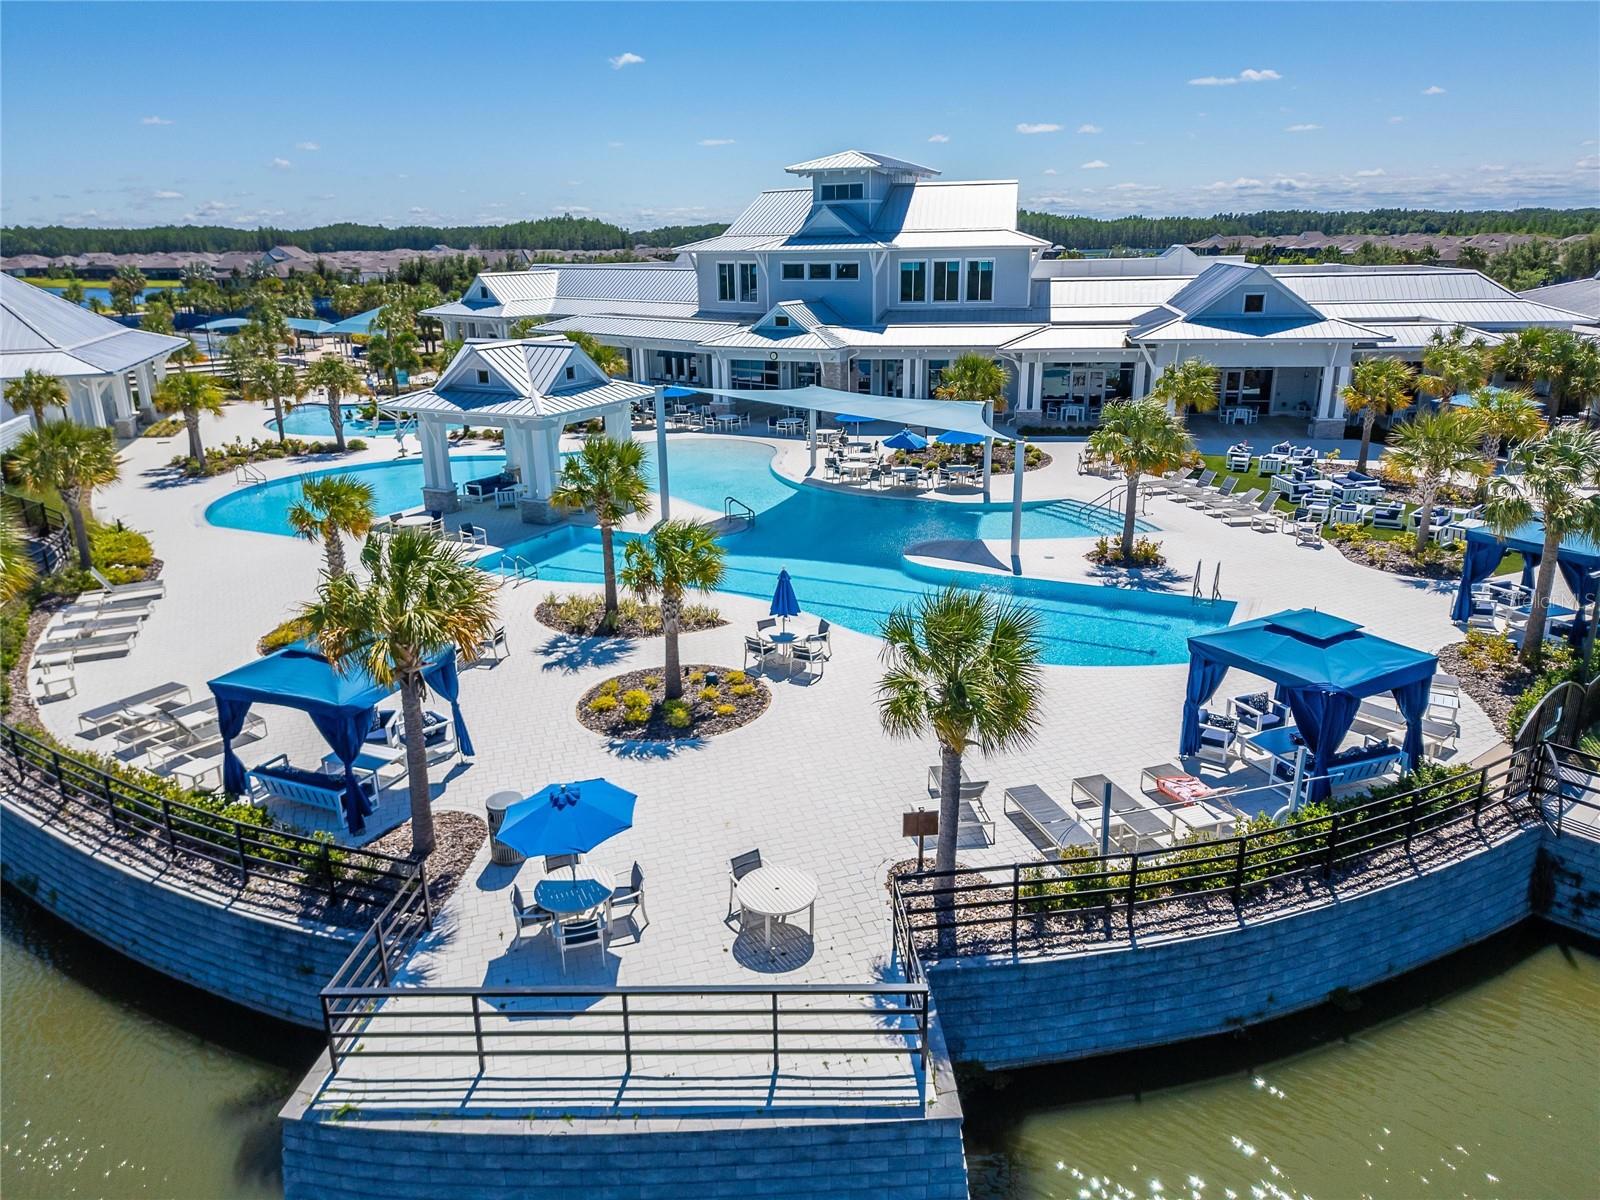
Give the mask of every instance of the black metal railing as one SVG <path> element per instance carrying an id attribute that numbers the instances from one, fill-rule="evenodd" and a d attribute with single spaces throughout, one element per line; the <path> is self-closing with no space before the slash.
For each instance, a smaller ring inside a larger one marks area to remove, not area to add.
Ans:
<path id="1" fill-rule="evenodd" d="M 260 875 L 347 903 L 379 905 L 402 893 L 419 871 L 409 860 L 377 852 L 337 846 L 329 840 L 276 831 L 167 797 L 76 757 L 9 724 L 0 724 L 0 750 L 18 780 L 26 778 L 51 789 L 58 803 L 109 822 L 114 833 L 142 841 L 174 860 L 182 858 L 202 861 L 237 874 L 241 887 Z"/>
<path id="2" fill-rule="evenodd" d="M 1119 917 L 1131 934 L 1142 917 L 1220 897 L 1235 907 L 1273 887 L 1298 878 L 1330 877 L 1337 869 L 1397 848 L 1408 854 L 1417 838 L 1456 825 L 1477 831 L 1489 806 L 1504 803 L 1516 809 L 1525 803 L 1514 756 L 1403 793 L 1355 803 L 1296 821 L 1225 838 L 1203 839 L 1164 849 L 1108 855 L 1066 855 L 1049 861 L 916 872 L 894 879 L 896 952 L 932 955 L 1045 953 L 1058 946 L 1066 926 L 1060 920 L 1096 914 Z"/>
<path id="3" fill-rule="evenodd" d="M 1529 782 L 1529 794 L 1535 799 L 1540 817 L 1548 828 L 1559 837 L 1566 831 L 1569 813 L 1575 809 L 1583 813 L 1579 821 L 1591 837 L 1600 834 L 1600 756 L 1577 748 L 1556 743 L 1545 743 L 1534 761 Z"/>
<path id="4" fill-rule="evenodd" d="M 67 528 L 68 518 L 64 510 L 10 490 L 4 493 L 5 504 L 13 509 L 26 529 L 42 538 Z"/>

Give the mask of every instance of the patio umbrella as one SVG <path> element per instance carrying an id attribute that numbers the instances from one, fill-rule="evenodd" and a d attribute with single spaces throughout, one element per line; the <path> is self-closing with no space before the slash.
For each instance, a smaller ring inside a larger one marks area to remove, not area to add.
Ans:
<path id="1" fill-rule="evenodd" d="M 971 445 L 982 444 L 986 439 L 980 435 L 958 431 L 946 431 L 937 436 L 936 442 L 946 445 Z"/>
<path id="2" fill-rule="evenodd" d="M 787 618 L 800 615 L 801 610 L 796 597 L 789 574 L 786 569 L 781 569 L 769 611 L 771 615 L 779 616 L 783 621 L 783 627 L 786 632 Z"/>
<path id="3" fill-rule="evenodd" d="M 675 386 L 668 386 L 663 389 L 663 397 L 671 399 L 677 399 L 686 398 L 700 394 L 694 389 Z"/>
<path id="4" fill-rule="evenodd" d="M 882 444 L 885 447 L 897 450 L 915 451 L 924 449 L 928 444 L 927 440 L 909 429 L 902 429 L 901 431 L 885 439 Z"/>
<path id="5" fill-rule="evenodd" d="M 838 423 L 843 424 L 847 424 L 859 426 L 872 420 L 874 418 L 863 416 L 844 413 L 835 413 L 834 416 Z"/>
<path id="6" fill-rule="evenodd" d="M 527 856 L 582 854 L 632 826 L 635 795 L 601 778 L 550 785 L 527 799 L 510 806 L 496 838 L 503 844 Z"/>

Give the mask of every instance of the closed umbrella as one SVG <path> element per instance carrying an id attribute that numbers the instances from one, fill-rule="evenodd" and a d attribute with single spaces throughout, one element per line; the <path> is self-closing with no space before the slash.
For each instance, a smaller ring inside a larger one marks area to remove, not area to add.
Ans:
<path id="1" fill-rule="evenodd" d="M 909 429 L 902 429 L 901 431 L 885 439 L 882 444 L 888 448 L 897 450 L 916 451 L 925 449 L 928 444 L 926 439 Z"/>
<path id="2" fill-rule="evenodd" d="M 783 627 L 786 632 L 787 618 L 800 615 L 801 610 L 796 597 L 789 574 L 786 569 L 781 569 L 769 611 L 771 615 L 778 616 L 783 620 Z"/>
<path id="3" fill-rule="evenodd" d="M 495 837 L 503 844 L 527 856 L 582 854 L 632 826 L 635 795 L 601 778 L 552 785 L 507 809 L 504 822 Z"/>

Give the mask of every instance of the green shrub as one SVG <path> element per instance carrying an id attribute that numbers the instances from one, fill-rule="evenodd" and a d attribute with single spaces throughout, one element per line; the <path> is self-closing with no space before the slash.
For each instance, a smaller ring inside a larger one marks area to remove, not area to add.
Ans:
<path id="1" fill-rule="evenodd" d="M 155 422 L 143 429 L 139 436 L 149 438 L 161 438 L 174 436 L 185 429 L 185 421 L 178 417 L 169 417 Z"/>
<path id="2" fill-rule="evenodd" d="M 702 603 L 683 604 L 680 613 L 680 625 L 690 629 L 710 628 L 722 623 L 721 611 L 714 606 Z"/>
<path id="3" fill-rule="evenodd" d="M 269 654 L 310 637 L 311 633 L 309 622 L 304 617 L 294 617 L 280 624 L 259 639 L 257 645 L 258 653 L 264 655 Z"/>
<path id="4" fill-rule="evenodd" d="M 91 561 L 102 570 L 114 566 L 148 568 L 153 562 L 153 549 L 148 538 L 140 532 L 116 525 L 111 526 L 97 525 L 90 529 Z"/>
<path id="5" fill-rule="evenodd" d="M 746 682 L 731 684 L 730 691 L 734 696 L 741 697 L 749 696 L 755 693 L 757 687 L 752 683 Z"/>
<path id="6" fill-rule="evenodd" d="M 732 685 L 743 684 L 746 680 L 746 673 L 742 670 L 730 670 L 724 677 L 725 681 Z"/>
<path id="7" fill-rule="evenodd" d="M 687 681 L 691 684 L 697 685 L 703 683 L 705 679 L 705 671 L 696 669 L 691 671 L 687 675 Z"/>
<path id="8" fill-rule="evenodd" d="M 671 728 L 688 728 L 692 722 L 692 715 L 688 707 L 673 707 L 665 709 L 665 721 Z"/>
<path id="9" fill-rule="evenodd" d="M 619 701 L 614 694 L 601 693 L 590 699 L 588 706 L 591 711 L 598 713 L 603 713 L 613 711 L 618 707 Z"/>
<path id="10" fill-rule="evenodd" d="M 658 608 L 644 604 L 633 598 L 622 598 L 618 605 L 618 620 L 621 625 L 638 629 L 645 634 L 659 633 L 662 628 L 660 612 Z"/>
<path id="11" fill-rule="evenodd" d="M 597 596 L 575 594 L 555 600 L 555 606 L 558 618 L 563 625 L 570 629 L 588 629 L 597 621 L 604 609 L 603 599 Z"/>
<path id="12" fill-rule="evenodd" d="M 652 710 L 648 705 L 638 707 L 628 707 L 624 709 L 624 718 L 628 723 L 642 725 L 648 723 L 651 718 Z"/>
<path id="13" fill-rule="evenodd" d="M 368 442 L 364 439 L 357 438 L 348 440 L 346 444 L 348 449 L 353 452 L 364 451 L 368 448 Z"/>
<path id="14" fill-rule="evenodd" d="M 645 688 L 652 689 L 658 688 L 662 686 L 664 682 L 663 677 L 652 674 L 644 677 L 642 681 Z"/>
<path id="15" fill-rule="evenodd" d="M 1477 671 L 1493 670 L 1502 672 L 1511 668 L 1517 660 L 1517 648 L 1508 638 L 1501 634 L 1478 630 L 1468 630 L 1462 652 L 1463 657 L 1470 667 Z"/>
<path id="16" fill-rule="evenodd" d="M 614 695 L 618 693 L 620 689 L 620 681 L 615 679 L 605 681 L 601 686 L 599 690 L 601 694 L 610 695 Z"/>
<path id="17" fill-rule="evenodd" d="M 720 695 L 720 691 L 718 687 L 714 686 L 707 686 L 700 689 L 699 694 L 699 698 L 704 702 L 710 703 L 718 699 Z"/>
<path id="18" fill-rule="evenodd" d="M 621 701 L 625 706 L 630 708 L 643 707 L 648 708 L 653 704 L 653 699 L 647 691 L 637 688 L 632 688 L 622 693 Z"/>
<path id="19" fill-rule="evenodd" d="M 714 710 L 716 715 L 723 716 L 733 715 L 737 710 L 736 706 L 730 703 L 723 703 L 716 706 Z"/>

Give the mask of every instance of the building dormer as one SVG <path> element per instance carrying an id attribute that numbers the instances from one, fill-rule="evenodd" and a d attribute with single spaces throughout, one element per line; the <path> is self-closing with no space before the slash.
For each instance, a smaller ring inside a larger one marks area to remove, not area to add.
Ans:
<path id="1" fill-rule="evenodd" d="M 848 150 L 788 166 L 787 173 L 809 178 L 812 183 L 813 218 L 826 211 L 855 219 L 864 227 L 872 224 L 878 208 L 892 187 L 938 176 L 938 170 L 888 156 L 856 150 Z"/>
<path id="2" fill-rule="evenodd" d="M 1320 312 L 1277 279 L 1264 266 L 1222 263 L 1209 267 L 1167 301 L 1167 306 L 1192 320 L 1245 319 L 1251 318 L 1280 319 L 1288 318 L 1320 319 Z"/>

